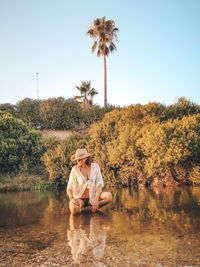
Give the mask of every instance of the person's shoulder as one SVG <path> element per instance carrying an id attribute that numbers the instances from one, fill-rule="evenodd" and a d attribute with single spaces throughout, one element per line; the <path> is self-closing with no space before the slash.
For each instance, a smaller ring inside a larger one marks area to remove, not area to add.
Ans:
<path id="1" fill-rule="evenodd" d="M 79 169 L 77 165 L 76 165 L 74 166 L 73 166 L 71 170 L 72 172 L 80 170 Z"/>
<path id="2" fill-rule="evenodd" d="M 96 168 L 100 168 L 98 163 L 94 162 L 92 163 L 91 164 Z"/>

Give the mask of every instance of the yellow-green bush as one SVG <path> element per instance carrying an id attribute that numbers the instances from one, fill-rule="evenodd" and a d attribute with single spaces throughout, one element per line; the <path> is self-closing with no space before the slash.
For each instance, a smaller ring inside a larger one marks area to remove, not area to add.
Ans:
<path id="1" fill-rule="evenodd" d="M 66 179 L 69 172 L 66 165 L 66 160 L 62 146 L 59 144 L 57 146 L 47 150 L 47 152 L 43 155 L 42 159 L 46 168 L 47 172 L 49 173 L 49 177 L 51 180 L 56 179 Z"/>
<path id="2" fill-rule="evenodd" d="M 126 183 L 129 176 L 134 180 L 143 180 L 143 183 L 151 183 L 155 176 L 161 179 L 170 173 L 179 182 L 192 181 L 196 183 L 200 183 L 199 175 L 200 153 L 200 114 L 184 116 L 180 117 L 178 112 L 178 119 L 170 119 L 166 116 L 167 112 L 167 108 L 159 104 L 153 103 L 144 106 L 140 105 L 130 106 L 121 110 L 115 110 L 105 115 L 104 119 L 100 122 L 92 125 L 89 130 L 90 140 L 88 144 L 88 149 L 94 153 L 95 160 L 99 163 L 104 175 L 104 179 L 109 183 L 116 184 L 121 184 Z"/>
<path id="3" fill-rule="evenodd" d="M 47 150 L 43 156 L 42 159 L 49 175 L 49 179 L 53 180 L 54 179 L 65 181 L 68 179 L 70 171 L 72 167 L 73 163 L 71 160 L 71 155 L 74 154 L 77 148 L 82 148 L 86 147 L 88 138 L 88 136 L 74 135 L 70 137 L 63 141 L 64 142 L 57 143 L 56 140 L 51 140 L 51 142 L 46 141 L 46 145 Z"/>

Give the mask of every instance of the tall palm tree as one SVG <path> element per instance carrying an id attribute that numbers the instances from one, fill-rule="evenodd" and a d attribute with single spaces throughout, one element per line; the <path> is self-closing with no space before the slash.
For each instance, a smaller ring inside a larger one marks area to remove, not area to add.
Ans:
<path id="1" fill-rule="evenodd" d="M 89 26 L 89 31 L 88 29 L 87 33 L 90 37 L 94 39 L 94 42 L 92 46 L 92 54 L 97 48 L 97 56 L 103 56 L 104 60 L 104 107 L 108 106 L 107 105 L 107 76 L 106 61 L 106 57 L 115 50 L 116 50 L 116 47 L 114 43 L 115 39 L 117 40 L 117 36 L 118 28 L 115 27 L 115 23 L 114 20 L 107 20 L 107 22 L 105 17 L 101 17 L 103 18 L 98 18 L 93 21 L 93 25 Z"/>
<path id="2" fill-rule="evenodd" d="M 83 99 L 82 107 L 85 109 L 90 107 L 90 106 L 93 102 L 93 100 L 94 96 L 98 94 L 98 93 L 93 87 L 92 89 L 91 82 L 89 81 L 82 81 L 80 86 L 76 86 L 76 87 L 79 91 L 81 95 L 79 96 L 74 97 L 77 99 Z"/>

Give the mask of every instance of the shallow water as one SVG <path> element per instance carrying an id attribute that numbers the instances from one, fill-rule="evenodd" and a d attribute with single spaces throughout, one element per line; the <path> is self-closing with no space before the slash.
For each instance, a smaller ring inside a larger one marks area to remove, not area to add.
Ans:
<path id="1" fill-rule="evenodd" d="M 128 189 L 112 190 L 113 198 L 112 204 L 102 208 L 94 215 L 87 208 L 82 215 L 70 216 L 68 205 L 68 200 L 65 196 L 65 192 L 27 192 L 0 194 L 0 266 L 160 266 L 200 266 L 200 188 L 193 188 L 186 187 L 175 189 L 171 188 L 165 189 L 141 189 L 136 191 Z"/>

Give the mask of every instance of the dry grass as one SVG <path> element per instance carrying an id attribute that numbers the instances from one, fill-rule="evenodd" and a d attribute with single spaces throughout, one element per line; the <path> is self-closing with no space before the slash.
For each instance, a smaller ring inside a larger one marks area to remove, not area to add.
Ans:
<path id="1" fill-rule="evenodd" d="M 24 174 L 16 175 L 10 174 L 12 175 L 8 175 L 0 176 L 0 192 L 15 191 L 24 191 L 31 190 L 34 186 L 37 183 L 42 179 L 38 177 L 39 176 Z"/>

